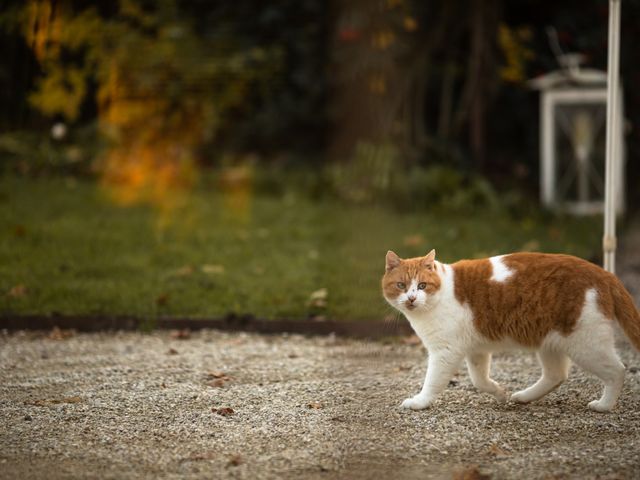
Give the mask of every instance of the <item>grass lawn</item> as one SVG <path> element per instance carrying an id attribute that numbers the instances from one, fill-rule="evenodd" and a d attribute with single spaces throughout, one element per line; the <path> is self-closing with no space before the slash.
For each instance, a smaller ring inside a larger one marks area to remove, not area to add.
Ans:
<path id="1" fill-rule="evenodd" d="M 442 262 L 526 249 L 569 253 L 589 258 L 598 250 L 601 237 L 600 219 L 559 218 L 543 222 L 529 218 L 515 220 L 480 212 L 464 216 L 439 213 L 402 214 L 390 209 L 349 206 L 331 201 L 313 202 L 306 197 L 290 193 L 280 196 L 259 196 L 246 199 L 245 209 L 231 208 L 231 198 L 204 186 L 191 195 L 185 207 L 161 226 L 157 211 L 150 207 L 118 207 L 95 184 L 60 178 L 27 179 L 9 176 L 0 179 L 0 313 L 125 314 L 151 317 L 169 315 L 204 317 L 251 313 L 259 317 L 306 317 L 313 312 L 337 319 L 380 319 L 390 312 L 378 290 L 386 251 L 392 249 L 404 256 L 421 255 L 435 247 Z M 324 287 L 328 292 L 325 307 L 309 307 L 309 295 Z"/>

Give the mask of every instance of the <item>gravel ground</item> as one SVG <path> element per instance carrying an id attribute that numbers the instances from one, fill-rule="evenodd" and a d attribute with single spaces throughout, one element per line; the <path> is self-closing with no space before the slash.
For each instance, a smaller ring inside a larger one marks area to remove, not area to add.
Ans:
<path id="1" fill-rule="evenodd" d="M 82 334 L 65 336 L 63 332 L 0 334 L 0 478 L 317 478 L 326 479 L 411 478 L 480 479 L 482 474 L 494 478 L 640 478 L 640 354 L 623 341 L 618 348 L 628 369 L 624 389 L 615 412 L 600 415 L 587 409 L 587 403 L 600 396 L 600 382 L 574 367 L 568 382 L 540 401 L 531 405 L 498 404 L 490 395 L 476 393 L 464 368 L 432 409 L 418 412 L 400 410 L 400 402 L 420 389 L 425 367 L 425 352 L 420 345 L 407 341 L 367 342 L 330 337 L 307 338 L 295 335 L 267 336 L 211 331 L 193 333 L 182 339 L 167 332 Z M 504 354 L 494 358 L 493 377 L 511 391 L 533 384 L 540 372 L 533 354 Z M 640 305 L 640 224 L 636 223 L 622 241 L 617 271 Z"/>
<path id="2" fill-rule="evenodd" d="M 166 332 L 146 333 L 77 334 L 61 340 L 59 334 L 21 333 L 0 336 L 0 402 L 2 410 L 0 433 L 0 478 L 450 478 L 473 465 L 493 478 L 544 478 L 550 475 L 573 478 L 637 478 L 640 473 L 640 355 L 629 347 L 621 347 L 622 358 L 629 368 L 618 408 L 608 415 L 590 412 L 585 405 L 601 393 L 598 382 L 574 368 L 568 382 L 540 402 L 525 406 L 497 403 L 491 396 L 476 393 L 463 369 L 434 408 L 422 412 L 402 411 L 398 407 L 402 399 L 419 391 L 424 369 L 424 352 L 421 346 L 398 342 L 385 344 L 328 337 L 270 336 L 202 331 L 180 340 Z M 494 362 L 494 377 L 512 391 L 532 383 L 540 372 L 532 354 L 499 355 Z M 233 408 L 227 417 L 211 409 Z"/>

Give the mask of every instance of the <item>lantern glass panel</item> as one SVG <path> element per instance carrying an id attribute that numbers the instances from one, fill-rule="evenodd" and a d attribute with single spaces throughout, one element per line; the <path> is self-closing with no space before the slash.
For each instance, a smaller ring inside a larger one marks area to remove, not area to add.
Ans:
<path id="1" fill-rule="evenodd" d="M 556 171 L 555 199 L 561 203 L 573 203 L 586 204 L 592 202 L 602 202 L 604 197 L 605 148 L 606 132 L 605 124 L 606 116 L 606 106 L 601 103 L 589 103 L 585 104 L 559 104 L 555 106 L 554 113 Z"/>

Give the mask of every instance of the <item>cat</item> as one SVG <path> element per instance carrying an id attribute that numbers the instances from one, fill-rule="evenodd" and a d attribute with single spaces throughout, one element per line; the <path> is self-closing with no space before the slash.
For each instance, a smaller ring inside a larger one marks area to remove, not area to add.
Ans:
<path id="1" fill-rule="evenodd" d="M 386 270 L 381 281 L 384 298 L 406 317 L 428 351 L 427 373 L 422 390 L 402 403 L 403 408 L 418 410 L 428 408 L 446 387 L 464 359 L 473 385 L 480 391 L 491 394 L 500 401 L 507 401 L 506 391 L 489 376 L 492 352 L 515 348 L 535 350 L 542 369 L 542 376 L 535 384 L 510 396 L 511 402 L 526 403 L 538 400 L 556 388 L 567 378 L 571 361 L 602 380 L 605 388 L 601 398 L 587 404 L 593 410 L 606 413 L 614 407 L 621 392 L 625 369 L 616 352 L 613 322 L 617 321 L 636 348 L 640 351 L 640 316 L 631 297 L 617 278 L 594 264 L 570 255 L 534 253 L 515 253 L 483 259 L 459 261 L 450 265 L 436 261 L 434 249 L 423 257 L 403 259 L 390 250 L 386 256 Z"/>

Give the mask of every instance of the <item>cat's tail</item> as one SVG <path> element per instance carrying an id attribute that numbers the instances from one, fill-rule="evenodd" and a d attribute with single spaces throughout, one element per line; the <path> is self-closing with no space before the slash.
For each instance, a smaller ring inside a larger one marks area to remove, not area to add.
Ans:
<path id="1" fill-rule="evenodd" d="M 624 287 L 620 281 L 616 278 L 612 285 L 611 292 L 613 298 L 614 312 L 618 322 L 626 335 L 634 346 L 640 351 L 640 314 L 637 309 L 631 296 Z"/>

